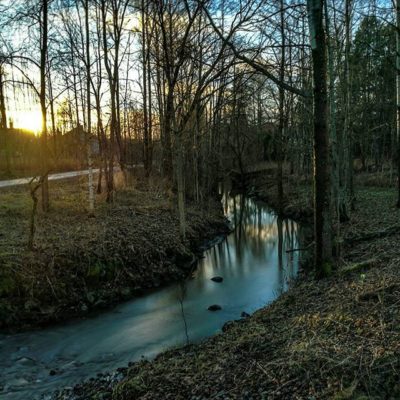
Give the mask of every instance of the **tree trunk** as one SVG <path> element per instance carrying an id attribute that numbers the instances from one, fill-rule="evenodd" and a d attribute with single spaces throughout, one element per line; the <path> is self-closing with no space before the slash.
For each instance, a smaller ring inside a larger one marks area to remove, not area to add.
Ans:
<path id="1" fill-rule="evenodd" d="M 172 127 L 173 113 L 174 111 L 172 91 L 169 91 L 167 96 L 166 107 L 163 126 L 164 130 L 163 132 L 164 136 L 163 161 L 163 171 L 164 175 L 167 179 L 171 181 L 173 175 L 172 152 L 172 144 L 171 140 L 172 134 Z"/>
<path id="2" fill-rule="evenodd" d="M 151 73 L 151 65 L 150 61 L 151 47 L 151 38 L 152 37 L 148 36 L 147 57 L 147 76 L 148 92 L 147 90 L 148 96 L 148 136 L 149 142 L 148 165 L 148 175 L 150 175 L 152 169 L 153 163 L 153 137 L 152 139 L 153 131 L 153 124 L 152 101 L 152 96 Z M 148 34 L 148 24 L 146 24 L 146 30 Z"/>
<path id="3" fill-rule="evenodd" d="M 94 209 L 94 196 L 93 173 L 92 161 L 91 140 L 91 106 L 90 83 L 90 76 L 91 72 L 90 63 L 90 43 L 89 16 L 89 0 L 85 0 L 85 25 L 86 47 L 86 89 L 87 123 L 87 157 L 89 173 L 88 176 L 88 193 L 89 213 L 93 213 Z"/>
<path id="4" fill-rule="evenodd" d="M 147 64 L 146 41 L 147 37 L 146 36 L 145 4 L 145 0 L 141 0 L 142 31 L 142 84 L 143 106 L 143 156 L 144 168 L 146 176 L 149 176 L 150 172 L 150 164 L 149 131 L 148 117 L 147 100 L 147 74 L 151 72 L 147 70 Z"/>
<path id="5" fill-rule="evenodd" d="M 396 36 L 396 50 L 397 48 L 396 57 L 396 78 L 397 100 L 397 127 L 396 125 L 397 133 L 397 156 L 398 178 L 398 198 L 397 207 L 400 208 L 400 0 L 397 0 L 396 5 L 396 21 L 397 25 Z"/>
<path id="6" fill-rule="evenodd" d="M 343 167 L 346 171 L 345 176 L 345 186 L 346 190 L 345 195 L 345 200 L 346 208 L 342 217 L 342 221 L 348 220 L 350 211 L 354 206 L 353 172 L 353 141 L 351 127 L 351 87 L 350 64 L 351 34 L 351 0 L 345 0 L 345 127 L 344 131 L 345 139 L 345 157 Z"/>
<path id="7" fill-rule="evenodd" d="M 178 199 L 178 211 L 179 217 L 180 235 L 183 240 L 186 238 L 186 223 L 185 200 L 185 189 L 183 159 L 183 147 L 181 135 L 183 133 L 178 132 L 176 136 L 177 158 L 177 162 L 176 175 L 177 179 Z"/>
<path id="8" fill-rule="evenodd" d="M 281 86 L 279 86 L 279 123 L 277 139 L 276 141 L 277 145 L 277 184 L 278 206 L 278 211 L 281 216 L 283 209 L 283 141 L 285 125 L 285 89 Z M 284 4 L 282 0 L 280 2 L 280 24 L 281 46 L 281 52 L 280 69 L 279 73 L 281 82 L 283 82 L 285 77 L 286 50 L 285 47 L 286 43 L 285 38 L 284 15 L 285 17 Z"/>
<path id="9" fill-rule="evenodd" d="M 110 133 L 108 159 L 105 164 L 105 171 L 107 178 L 107 202 L 112 202 L 114 197 L 114 159 L 115 145 L 116 127 L 117 121 L 116 121 L 115 76 L 113 76 L 110 64 L 108 53 L 109 53 L 107 37 L 107 17 L 106 4 L 105 0 L 102 0 L 101 5 L 102 27 L 102 34 L 104 57 L 104 62 L 107 73 L 110 91 L 111 103 L 111 110 Z"/>
<path id="10" fill-rule="evenodd" d="M 338 156 L 336 121 L 336 100 L 335 79 L 334 56 L 334 52 L 332 47 L 330 31 L 330 20 L 328 12 L 328 0 L 326 0 L 324 9 L 325 13 L 325 22 L 327 37 L 328 66 L 329 86 L 329 122 L 332 157 L 331 159 L 332 163 L 332 188 L 333 186 L 332 195 L 332 204 L 336 213 L 338 210 L 338 193 L 339 189 Z"/>
<path id="11" fill-rule="evenodd" d="M 42 197 L 42 208 L 45 213 L 49 211 L 48 177 L 48 162 L 47 139 L 47 128 L 46 105 L 46 67 L 47 61 L 48 39 L 48 0 L 42 0 L 41 36 L 41 46 L 40 69 L 40 102 L 42 118 L 41 152 L 41 158 L 42 168 L 41 175 L 43 180 L 41 185 Z"/>
<path id="12" fill-rule="evenodd" d="M 331 207 L 331 195 L 330 156 L 329 152 L 330 148 L 328 126 L 327 87 L 327 75 L 326 42 L 325 31 L 323 25 L 323 18 L 324 0 L 307 0 L 312 53 L 314 96 L 314 212 L 315 246 L 315 265 L 317 277 L 321 277 L 329 273 L 332 256 Z"/>
<path id="13" fill-rule="evenodd" d="M 0 128 L 7 129 L 7 121 L 6 108 L 4 90 L 5 92 L 4 85 L 5 87 L 3 78 L 5 74 L 3 65 L 0 65 L 0 119 L 1 123 L 0 124 Z"/>

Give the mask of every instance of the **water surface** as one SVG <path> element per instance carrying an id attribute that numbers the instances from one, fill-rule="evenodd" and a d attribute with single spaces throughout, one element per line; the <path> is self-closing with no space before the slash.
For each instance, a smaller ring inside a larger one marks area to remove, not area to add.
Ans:
<path id="1" fill-rule="evenodd" d="M 225 322 L 241 317 L 242 312 L 251 313 L 278 297 L 287 287 L 290 280 L 296 275 L 298 268 L 298 252 L 285 252 L 298 247 L 298 225 L 292 221 L 279 219 L 262 203 L 240 196 L 232 198 L 226 197 L 223 202 L 226 214 L 236 228 L 228 237 L 223 238 L 205 253 L 192 277 L 183 284 L 176 283 L 121 305 L 112 310 L 94 317 L 39 331 L 14 335 L 0 335 L 0 399 L 24 400 L 40 398 L 44 393 L 50 393 L 65 386 L 70 386 L 97 373 L 111 370 L 144 357 L 151 357 L 170 347 L 185 344 L 188 338 L 192 342 L 218 333 Z M 211 304 L 219 304 L 223 309 L 215 312 L 207 311 Z M 211 278 L 217 276 L 223 277 L 223 283 L 212 282 Z"/>

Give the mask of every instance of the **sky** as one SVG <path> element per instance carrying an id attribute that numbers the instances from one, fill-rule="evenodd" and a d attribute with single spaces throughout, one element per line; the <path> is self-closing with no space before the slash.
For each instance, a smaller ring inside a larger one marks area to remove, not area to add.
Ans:
<path id="1" fill-rule="evenodd" d="M 41 112 L 37 92 L 27 85 L 13 85 L 11 81 L 26 81 L 22 74 L 17 68 L 6 65 L 6 79 L 7 83 L 5 93 L 8 125 L 11 121 L 14 127 L 30 130 L 37 135 L 41 132 Z M 6 24 L 5 29 L 0 29 L 0 56 L 3 49 L 7 55 L 9 49 L 17 49 L 17 55 L 29 56 L 39 63 L 39 27 L 37 23 L 31 25 L 29 29 L 23 25 L 18 23 L 13 25 Z M 49 60 L 54 56 L 54 52 L 58 51 L 56 43 L 67 39 L 61 19 L 61 13 L 58 8 L 49 18 L 49 43 L 50 49 Z M 66 83 L 56 70 L 52 69 L 51 73 L 54 96 L 58 96 L 55 106 L 56 112 L 59 105 L 67 100 L 67 92 L 65 92 Z M 33 82 L 38 90 L 40 82 L 38 67 L 32 63 L 28 63 L 23 68 L 29 79 Z M 139 99 L 140 89 L 136 82 L 139 78 L 136 65 L 133 61 L 135 55 L 131 61 L 134 67 L 129 73 L 130 85 L 135 96 Z M 7 11 L 11 10 L 11 0 L 0 0 L 0 25 L 2 21 L 2 7 L 5 16 Z M 132 14 L 126 17 L 129 23 L 129 28 L 132 32 L 133 24 L 138 24 L 136 15 Z M 103 101 L 107 103 L 108 93 L 108 88 L 105 77 L 103 77 Z M 70 13 L 75 22 L 79 21 L 76 10 L 72 9 Z M 122 64 L 120 75 L 126 77 L 126 65 Z M 92 25 L 93 37 L 96 37 L 95 29 Z M 94 60 L 94 47 L 91 54 Z M 102 65 L 104 76 L 105 72 L 104 64 Z M 80 22 L 84 23 L 81 15 L 80 17 Z M 6 43 L 12 44 L 8 49 Z M 71 73 L 68 79 L 72 80 Z M 18 0 L 13 3 L 18 4 Z"/>
<path id="2" fill-rule="evenodd" d="M 7 103 L 7 109 L 8 119 L 12 120 L 14 127 L 28 129 L 37 134 L 41 131 L 41 114 L 37 96 L 33 90 L 26 87 L 14 89 L 9 85 L 6 91 Z M 27 30 L 21 30 L 21 32 L 11 32 L 13 47 L 18 47 L 19 43 L 23 41 L 27 34 Z M 15 68 L 12 70 L 8 67 L 6 79 L 21 80 L 22 76 Z M 30 65 L 28 70 L 28 74 L 30 78 L 38 83 L 38 72 L 37 67 Z M 136 67 L 130 73 L 130 78 L 133 82 L 139 80 L 139 75 Z M 381 7 L 386 5 L 390 10 L 390 0 L 377 0 L 377 5 Z M 363 6 L 363 1 L 358 0 L 358 4 L 359 8 L 358 12 L 363 15 L 366 11 Z M 132 86 L 137 98 L 141 90 L 135 82 Z M 10 5 L 10 0 L 0 0 L 0 5 Z M 2 34 L 0 30 L 0 40 L 4 39 L 4 29 Z M 55 91 L 59 90 L 56 86 Z M 64 99 L 60 96 L 60 100 Z M 330 4 L 336 4 L 334 2 Z"/>

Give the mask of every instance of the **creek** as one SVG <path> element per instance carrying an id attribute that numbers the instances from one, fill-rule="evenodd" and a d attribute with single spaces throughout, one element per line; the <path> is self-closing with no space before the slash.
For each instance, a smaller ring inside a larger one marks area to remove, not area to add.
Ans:
<path id="1" fill-rule="evenodd" d="M 66 386 L 71 386 L 83 380 L 128 364 L 128 362 L 153 357 L 164 350 L 190 342 L 195 342 L 218 333 L 227 321 L 238 319 L 245 313 L 250 314 L 274 300 L 287 289 L 290 282 L 297 274 L 299 262 L 299 253 L 286 251 L 299 248 L 300 227 L 293 221 L 280 219 L 265 204 L 243 196 L 239 195 L 233 197 L 223 197 L 224 210 L 235 229 L 230 235 L 216 239 L 211 248 L 205 251 L 192 276 L 183 283 L 176 283 L 154 291 L 118 306 L 111 310 L 92 317 L 55 326 L 42 330 L 10 335 L 0 335 L 0 399 L 17 400 L 38 399 Z M 219 305 L 222 309 L 212 312 L 207 309 L 212 305 Z M 210 279 L 217 276 L 224 279 L 219 283 Z"/>

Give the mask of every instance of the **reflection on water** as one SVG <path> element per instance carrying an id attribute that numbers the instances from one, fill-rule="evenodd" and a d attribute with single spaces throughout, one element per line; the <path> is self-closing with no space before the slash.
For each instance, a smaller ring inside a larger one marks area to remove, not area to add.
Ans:
<path id="1" fill-rule="evenodd" d="M 298 252 L 285 252 L 298 247 L 298 225 L 292 221 L 279 219 L 263 204 L 241 196 L 225 197 L 223 203 L 225 211 L 235 228 L 233 233 L 205 252 L 194 275 L 183 284 L 178 283 L 151 293 L 120 306 L 112 311 L 93 318 L 41 331 L 0 337 L 0 397 L 6 399 L 35 399 L 45 392 L 50 392 L 58 388 L 78 382 L 95 374 L 122 366 L 143 356 L 151 357 L 172 346 L 185 344 L 188 340 L 195 341 L 217 333 L 226 321 L 240 318 L 241 312 L 251 313 L 274 299 L 286 289 L 291 278 L 295 277 L 298 267 Z M 214 313 L 207 310 L 211 304 L 219 304 L 223 309 Z M 223 277 L 223 283 L 217 283 L 210 280 L 214 275 Z M 58 372 L 53 376 L 49 375 L 50 369 Z"/>
<path id="2" fill-rule="evenodd" d="M 231 198 L 225 196 L 223 201 L 225 213 L 230 219 L 236 230 L 224 240 L 205 253 L 205 257 L 201 262 L 196 276 L 202 278 L 191 282 L 188 285 L 211 287 L 219 293 L 229 292 L 229 286 L 231 282 L 236 285 L 241 281 L 240 290 L 241 304 L 246 305 L 243 301 L 246 297 L 248 292 L 254 294 L 257 285 L 260 289 L 258 295 L 263 299 L 263 303 L 255 302 L 254 297 L 250 297 L 248 307 L 253 311 L 274 298 L 287 288 L 288 282 L 296 275 L 298 267 L 298 255 L 295 251 L 287 253 L 286 250 L 298 248 L 298 226 L 294 221 L 281 219 L 276 216 L 263 204 L 239 195 Z M 223 288 L 216 287 L 215 283 L 210 284 L 209 279 L 221 272 L 225 280 Z"/>

